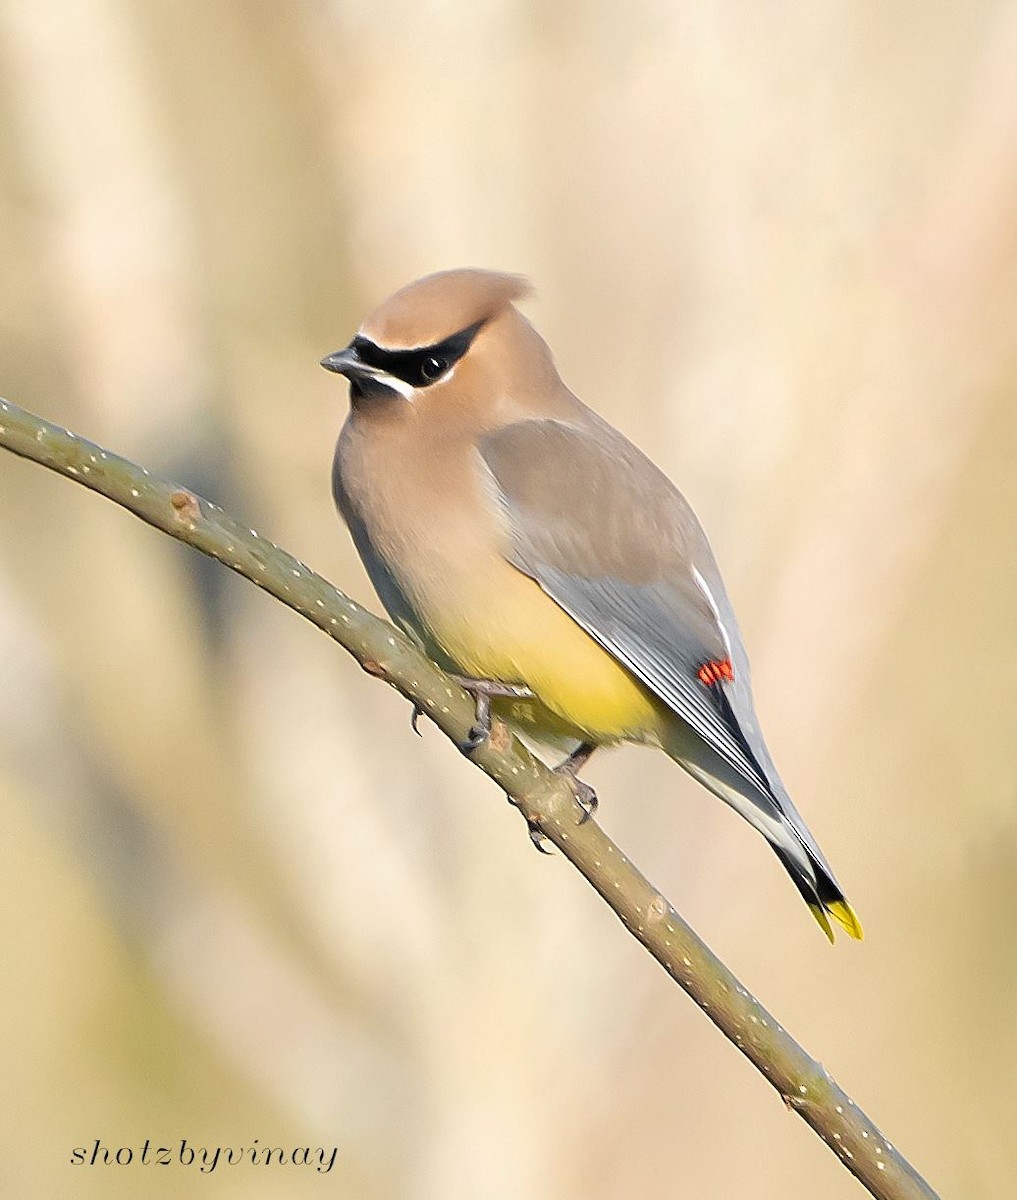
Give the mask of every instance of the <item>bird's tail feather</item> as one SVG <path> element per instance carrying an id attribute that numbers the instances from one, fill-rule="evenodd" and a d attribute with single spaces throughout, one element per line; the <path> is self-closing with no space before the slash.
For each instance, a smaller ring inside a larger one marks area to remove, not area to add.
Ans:
<path id="1" fill-rule="evenodd" d="M 833 918 L 853 939 L 862 940 L 863 935 L 862 927 L 850 904 L 825 866 L 809 853 L 809 859 L 815 878 L 810 878 L 795 859 L 780 846 L 771 842 L 772 847 L 808 906 L 814 917 L 830 941 L 834 942 L 834 935 L 829 918 Z"/>
<path id="2" fill-rule="evenodd" d="M 747 787 L 746 782 L 730 765 L 704 747 L 702 740 L 690 734 L 687 726 L 674 722 L 663 742 L 663 749 L 688 772 L 730 805 L 764 836 L 779 858 L 820 926 L 832 943 L 834 938 L 830 917 L 857 941 L 863 937 L 860 922 L 843 894 L 823 856 L 773 771 L 777 791 L 769 795 Z"/>

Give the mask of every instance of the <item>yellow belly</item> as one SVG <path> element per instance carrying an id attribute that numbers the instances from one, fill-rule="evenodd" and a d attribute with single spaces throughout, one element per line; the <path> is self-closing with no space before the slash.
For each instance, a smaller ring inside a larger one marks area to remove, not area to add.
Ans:
<path id="1" fill-rule="evenodd" d="M 536 701 L 502 701 L 495 704 L 495 712 L 541 738 L 574 738 L 595 743 L 623 740 L 659 742 L 662 708 L 652 694 L 590 636 L 529 578 L 506 565 L 493 587 L 470 588 L 470 601 L 454 611 L 444 607 L 430 624 L 424 639 L 465 676 L 524 684 L 535 694 Z"/>

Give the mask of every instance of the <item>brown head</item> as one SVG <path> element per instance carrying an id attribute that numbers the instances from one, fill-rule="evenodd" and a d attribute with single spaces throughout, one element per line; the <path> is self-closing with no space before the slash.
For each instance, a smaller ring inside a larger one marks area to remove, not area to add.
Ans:
<path id="1" fill-rule="evenodd" d="M 484 422 L 508 395 L 514 404 L 538 404 L 542 395 L 553 395 L 562 387 L 546 344 L 513 305 L 531 289 L 520 276 L 479 269 L 457 269 L 426 276 L 398 290 L 370 314 L 348 346 L 323 358 L 320 365 L 349 378 L 352 405 L 365 413 L 378 405 L 408 403 L 434 411 L 469 408 Z"/>

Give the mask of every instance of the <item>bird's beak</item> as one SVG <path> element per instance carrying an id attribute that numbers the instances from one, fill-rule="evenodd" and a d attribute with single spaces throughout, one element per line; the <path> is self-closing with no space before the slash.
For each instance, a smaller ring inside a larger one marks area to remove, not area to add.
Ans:
<path id="1" fill-rule="evenodd" d="M 356 350 L 352 345 L 329 354 L 320 361 L 320 365 L 327 370 L 344 375 L 351 380 L 369 378 L 377 374 L 377 370 L 362 362 Z"/>
<path id="2" fill-rule="evenodd" d="M 405 395 L 402 385 L 383 369 L 364 362 L 355 345 L 350 345 L 323 358 L 319 363 L 325 369 L 345 376 L 350 384 L 350 398 L 352 403 L 356 404 L 368 398 L 385 398 L 394 395 Z"/>

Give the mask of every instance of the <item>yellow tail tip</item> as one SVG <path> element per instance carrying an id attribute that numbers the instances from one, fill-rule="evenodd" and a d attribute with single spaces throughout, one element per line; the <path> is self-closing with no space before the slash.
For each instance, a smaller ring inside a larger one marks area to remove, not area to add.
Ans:
<path id="1" fill-rule="evenodd" d="M 817 904 L 809 903 L 808 906 L 812 914 L 832 945 L 835 940 L 834 934 L 824 909 Z"/>
<path id="2" fill-rule="evenodd" d="M 809 903 L 808 908 L 832 945 L 835 941 L 833 929 L 828 918 L 828 914 L 853 938 L 860 941 L 864 936 L 861 924 L 850 905 L 845 901 L 839 901 L 826 904 L 824 908 L 817 904 Z"/>
<path id="3" fill-rule="evenodd" d="M 853 939 L 861 941 L 864 937 L 863 929 L 858 918 L 849 904 L 845 899 L 828 904 L 827 908 L 830 914 Z"/>

